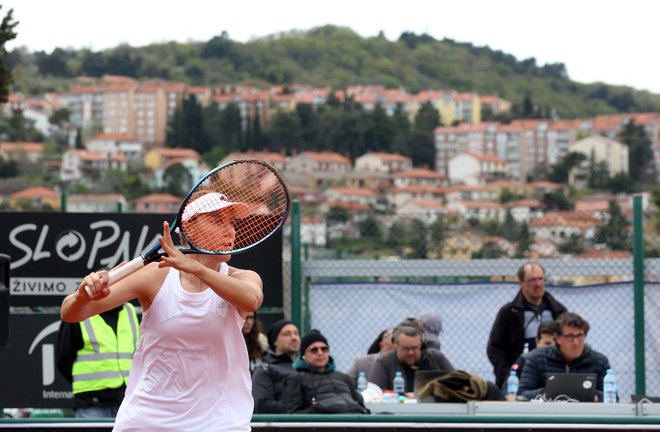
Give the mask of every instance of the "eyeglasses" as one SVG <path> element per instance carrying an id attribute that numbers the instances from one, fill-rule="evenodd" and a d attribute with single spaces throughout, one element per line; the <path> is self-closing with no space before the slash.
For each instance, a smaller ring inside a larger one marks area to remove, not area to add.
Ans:
<path id="1" fill-rule="evenodd" d="M 310 348 L 310 352 L 314 354 L 320 353 L 324 353 L 328 352 L 329 348 L 326 346 L 323 346 L 319 347 L 314 347 Z"/>
<path id="2" fill-rule="evenodd" d="M 533 277 L 535 278 L 530 278 L 524 281 L 527 283 L 531 283 L 534 284 L 540 282 L 544 282 L 545 278 L 543 277 Z"/>
<path id="3" fill-rule="evenodd" d="M 402 351 L 405 352 L 415 352 L 421 350 L 421 346 L 420 345 L 414 346 L 405 346 L 397 344 L 397 348 Z"/>
<path id="4" fill-rule="evenodd" d="M 564 334 L 559 336 L 571 342 L 575 341 L 576 340 L 581 341 L 585 339 L 586 335 L 587 334 L 581 333 L 577 334 Z"/>

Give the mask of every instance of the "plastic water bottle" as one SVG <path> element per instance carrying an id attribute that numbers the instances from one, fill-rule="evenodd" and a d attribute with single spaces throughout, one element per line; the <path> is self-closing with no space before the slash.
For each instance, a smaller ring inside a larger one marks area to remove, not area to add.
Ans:
<path id="1" fill-rule="evenodd" d="M 509 376 L 507 380 L 507 394 L 511 400 L 515 400 L 518 391 L 519 385 L 519 379 L 517 375 L 515 370 L 511 370 Z"/>
<path id="2" fill-rule="evenodd" d="M 393 381 L 393 389 L 394 393 L 401 395 L 405 393 L 405 382 L 400 371 L 395 372 L 395 377 Z"/>
<path id="3" fill-rule="evenodd" d="M 357 388 L 358 392 L 361 392 L 367 388 L 368 384 L 368 382 L 365 375 L 365 372 L 359 372 L 359 376 L 357 382 Z"/>
<path id="4" fill-rule="evenodd" d="M 616 378 L 613 369 L 608 369 L 604 378 L 603 387 L 603 403 L 616 403 L 617 399 Z"/>

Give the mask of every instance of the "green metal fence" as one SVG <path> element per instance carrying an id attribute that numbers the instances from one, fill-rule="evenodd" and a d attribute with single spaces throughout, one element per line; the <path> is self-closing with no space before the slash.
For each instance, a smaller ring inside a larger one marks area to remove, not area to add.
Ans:
<path id="1" fill-rule="evenodd" d="M 478 369 L 473 371 L 488 376 L 490 368 L 485 355 L 488 333 L 499 307 L 514 297 L 518 289 L 514 277 L 518 267 L 529 259 L 476 259 L 460 260 L 383 258 L 375 259 L 357 259 L 344 255 L 344 259 L 318 259 L 322 254 L 311 252 L 297 242 L 300 238 L 300 206 L 296 203 L 292 220 L 290 240 L 291 273 L 285 276 L 285 282 L 290 283 L 290 316 L 302 325 L 304 331 L 316 326 L 329 336 L 333 356 L 339 357 L 340 370 L 347 370 L 353 356 L 363 354 L 380 329 L 394 325 L 405 318 L 427 310 L 436 310 L 444 321 L 444 331 L 441 337 L 443 351 L 451 353 L 450 359 L 456 368 L 468 363 Z M 644 258 L 641 201 L 636 199 L 634 203 L 634 255 L 629 258 L 576 259 L 571 257 L 538 260 L 546 268 L 549 291 L 554 293 L 569 309 L 581 314 L 591 322 L 592 326 L 588 341 L 594 348 L 608 355 L 623 384 L 623 393 L 651 394 L 660 387 L 660 372 L 657 361 L 660 337 L 660 322 L 656 312 L 660 306 L 660 259 Z"/>

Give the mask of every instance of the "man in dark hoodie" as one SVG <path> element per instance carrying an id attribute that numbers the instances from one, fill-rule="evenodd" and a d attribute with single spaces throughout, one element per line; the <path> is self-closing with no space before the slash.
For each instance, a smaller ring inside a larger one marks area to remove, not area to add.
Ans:
<path id="1" fill-rule="evenodd" d="M 269 349 L 263 360 L 262 364 L 255 371 L 252 377 L 252 391 L 254 402 L 254 413 L 286 413 L 286 408 L 280 400 L 285 378 L 294 372 L 292 365 L 301 343 L 298 327 L 290 320 L 279 320 L 272 324 L 267 333 Z"/>
<path id="2" fill-rule="evenodd" d="M 301 344 L 300 356 L 294 361 L 293 368 L 298 372 L 287 377 L 282 394 L 282 400 L 288 413 L 320 414 L 341 413 L 354 413 L 365 414 L 370 412 L 364 405 L 362 396 L 358 393 L 353 382 L 348 375 L 336 370 L 334 361 L 329 354 L 329 345 L 327 339 L 317 330 L 312 330 L 303 337 Z"/>

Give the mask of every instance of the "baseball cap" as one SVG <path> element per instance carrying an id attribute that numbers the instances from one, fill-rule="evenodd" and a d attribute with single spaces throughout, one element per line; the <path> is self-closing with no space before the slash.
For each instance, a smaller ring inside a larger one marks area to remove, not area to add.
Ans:
<path id="1" fill-rule="evenodd" d="M 208 213 L 224 209 L 225 208 L 232 207 L 235 218 L 240 219 L 246 217 L 248 214 L 248 206 L 242 203 L 229 201 L 225 195 L 220 193 L 212 192 L 203 195 L 188 203 L 184 209 L 182 216 L 182 221 L 187 221 L 195 215 L 203 213 Z"/>

